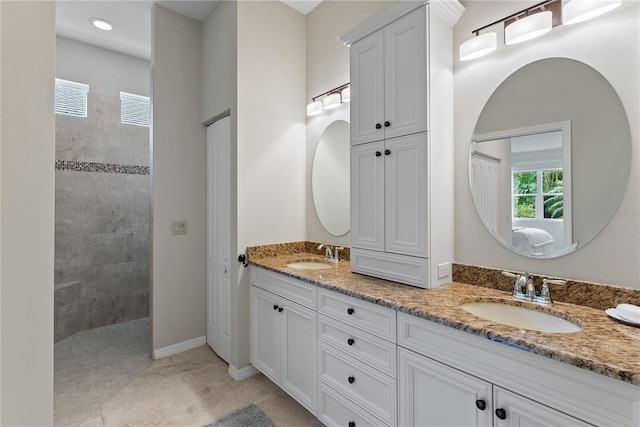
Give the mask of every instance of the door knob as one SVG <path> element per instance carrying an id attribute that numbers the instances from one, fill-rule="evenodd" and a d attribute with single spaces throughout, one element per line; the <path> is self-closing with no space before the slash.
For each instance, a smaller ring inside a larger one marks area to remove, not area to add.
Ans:
<path id="1" fill-rule="evenodd" d="M 505 420 L 506 418 L 506 410 L 502 408 L 497 408 L 495 411 L 495 415 L 501 420 Z"/>
<path id="2" fill-rule="evenodd" d="M 385 121 L 384 123 L 385 127 L 390 127 L 391 125 L 389 121 Z"/>
<path id="3" fill-rule="evenodd" d="M 385 149 L 384 153 L 386 154 L 384 155 L 390 155 L 391 153 L 392 152 L 388 149 Z"/>
<path id="4" fill-rule="evenodd" d="M 380 127 L 382 127 L 380 123 L 377 123 L 375 126 L 375 128 L 378 130 L 382 128 Z"/>
<path id="5" fill-rule="evenodd" d="M 477 401 L 475 402 L 478 409 L 484 411 L 486 408 L 486 403 L 484 400 L 480 399 L 479 400 L 475 400 Z"/>
<path id="6" fill-rule="evenodd" d="M 379 151 L 376 151 L 375 154 L 376 157 L 379 157 L 383 154 Z"/>

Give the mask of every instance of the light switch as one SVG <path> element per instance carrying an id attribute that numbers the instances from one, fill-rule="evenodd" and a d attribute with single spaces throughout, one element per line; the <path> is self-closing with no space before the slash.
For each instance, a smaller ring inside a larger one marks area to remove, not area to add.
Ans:
<path id="1" fill-rule="evenodd" d="M 171 234 L 174 235 L 183 235 L 187 234 L 187 221 L 172 221 L 171 224 Z"/>

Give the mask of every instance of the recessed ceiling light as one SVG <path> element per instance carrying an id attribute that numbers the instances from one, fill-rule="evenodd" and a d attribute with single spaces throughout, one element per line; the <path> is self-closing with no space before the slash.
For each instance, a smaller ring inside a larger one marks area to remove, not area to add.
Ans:
<path id="1" fill-rule="evenodd" d="M 103 19 L 99 18 L 90 18 L 90 22 L 97 28 L 101 30 L 107 31 L 111 31 L 114 27 L 114 25 L 107 21 Z"/>

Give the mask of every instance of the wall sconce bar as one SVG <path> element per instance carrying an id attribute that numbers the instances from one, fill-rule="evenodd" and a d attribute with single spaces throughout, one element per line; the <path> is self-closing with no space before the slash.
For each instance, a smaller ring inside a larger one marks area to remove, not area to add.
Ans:
<path id="1" fill-rule="evenodd" d="M 312 102 L 307 105 L 307 116 L 314 116 L 319 114 L 326 110 L 337 108 L 341 103 L 350 102 L 350 83 L 346 83 L 342 85 L 311 98 Z M 323 98 L 322 101 L 318 99 Z"/>
<path id="2" fill-rule="evenodd" d="M 474 36 L 459 45 L 459 61 L 466 61 L 478 58 L 494 51 L 497 47 L 497 36 L 496 32 L 479 33 L 501 22 L 504 26 L 504 41 L 506 45 L 512 45 L 536 38 L 550 31 L 553 27 L 561 25 L 569 25 L 585 21 L 613 10 L 622 4 L 622 0 L 564 0 L 564 6 L 562 0 L 547 0 L 471 31 Z"/>

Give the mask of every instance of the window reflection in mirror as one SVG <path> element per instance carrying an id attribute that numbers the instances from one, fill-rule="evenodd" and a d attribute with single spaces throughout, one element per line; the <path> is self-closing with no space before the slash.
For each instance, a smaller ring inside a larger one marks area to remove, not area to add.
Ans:
<path id="1" fill-rule="evenodd" d="M 567 253 L 577 248 L 572 239 L 571 212 L 571 153 L 570 122 L 500 132 L 496 134 L 478 135 L 472 149 L 470 164 L 472 171 L 471 182 L 474 201 L 484 223 L 502 240 L 517 252 L 531 257 L 547 257 L 553 253 Z"/>

